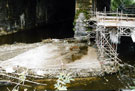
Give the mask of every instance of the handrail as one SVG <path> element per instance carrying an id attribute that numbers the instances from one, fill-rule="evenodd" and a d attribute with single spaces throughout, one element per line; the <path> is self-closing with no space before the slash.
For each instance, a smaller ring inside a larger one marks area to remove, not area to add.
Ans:
<path id="1" fill-rule="evenodd" d="M 108 14 L 112 15 L 110 14 L 122 15 L 135 15 L 135 14 L 130 14 L 118 13 L 109 13 L 97 12 L 97 14 Z"/>

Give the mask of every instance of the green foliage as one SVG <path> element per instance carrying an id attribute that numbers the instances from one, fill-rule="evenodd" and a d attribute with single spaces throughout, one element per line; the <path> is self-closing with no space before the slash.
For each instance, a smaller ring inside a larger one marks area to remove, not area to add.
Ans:
<path id="1" fill-rule="evenodd" d="M 135 0 L 111 0 L 111 9 L 114 11 L 118 10 L 116 9 L 120 7 L 118 6 L 125 5 L 123 6 L 128 7 L 130 5 L 134 5 L 135 4 Z"/>
<path id="2" fill-rule="evenodd" d="M 57 83 L 53 86 L 58 90 L 67 90 L 67 88 L 66 84 L 70 83 L 71 81 L 75 81 L 74 80 L 70 74 L 60 73 L 60 75 L 56 77 L 58 78 Z"/>
<path id="3" fill-rule="evenodd" d="M 21 73 L 19 78 L 21 82 L 24 82 L 26 79 L 26 73 L 24 72 L 22 73 Z"/>
<path id="4" fill-rule="evenodd" d="M 81 9 L 76 11 L 75 19 L 77 19 L 80 13 L 84 13 L 84 14 L 87 20 L 88 18 L 89 20 L 89 14 L 88 10 L 85 9 Z"/>
<path id="5" fill-rule="evenodd" d="M 111 3 L 111 8 L 113 11 L 117 10 L 117 9 L 120 4 L 120 0 L 112 0 Z"/>
<path id="6" fill-rule="evenodd" d="M 130 91 L 135 91 L 135 86 L 129 86 L 129 89 L 133 89 Z M 133 80 L 133 84 L 135 85 L 135 80 Z"/>

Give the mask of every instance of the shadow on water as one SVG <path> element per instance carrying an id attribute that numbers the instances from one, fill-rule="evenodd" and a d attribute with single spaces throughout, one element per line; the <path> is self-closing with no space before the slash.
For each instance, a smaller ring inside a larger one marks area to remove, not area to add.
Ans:
<path id="1" fill-rule="evenodd" d="M 68 38 L 73 37 L 74 33 L 72 29 L 73 28 L 73 24 L 72 26 L 71 22 L 63 22 L 65 23 L 50 24 L 46 25 L 48 24 L 45 24 L 41 26 L 28 30 L 25 30 L 19 31 L 15 33 L 2 36 L 0 36 L 0 45 L 5 44 L 12 44 L 16 42 L 21 43 L 29 43 L 40 42 L 44 39 L 51 38 L 60 38 L 58 39 L 64 38 Z"/>
<path id="2" fill-rule="evenodd" d="M 131 88 L 129 87 L 134 86 L 135 88 L 135 42 L 134 44 L 131 38 L 132 37 L 121 37 L 121 41 L 120 39 L 121 42 L 118 46 L 118 48 L 119 58 L 125 63 L 118 75 L 121 77 L 121 82 L 123 82 L 126 86 L 127 88 Z"/>

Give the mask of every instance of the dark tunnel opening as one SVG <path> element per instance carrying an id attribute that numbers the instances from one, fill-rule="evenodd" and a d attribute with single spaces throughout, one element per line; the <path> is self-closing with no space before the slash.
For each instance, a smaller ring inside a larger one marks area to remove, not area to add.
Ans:
<path id="1" fill-rule="evenodd" d="M 118 46 L 118 51 L 120 60 L 121 59 L 125 62 L 130 64 L 134 64 L 135 62 L 135 55 L 134 57 L 135 53 L 135 42 L 134 44 L 131 38 L 132 37 L 126 37 L 122 36 L 120 41 L 121 41 L 119 45 Z"/>
<path id="2" fill-rule="evenodd" d="M 1 13 L 3 13 L 5 17 L 10 16 L 7 21 L 5 19 L 5 18 L 2 20 L 6 22 L 3 25 L 4 26 L 9 24 L 9 26 L 13 26 L 14 23 L 17 22 L 17 24 L 20 24 L 20 17 L 24 12 L 25 16 L 25 25 L 24 29 L 19 31 L 15 33 L 2 36 L 0 36 L 0 44 L 11 44 L 15 42 L 21 42 L 28 43 L 39 42 L 43 39 L 50 38 L 68 38 L 73 37 L 74 33 L 73 28 L 73 24 L 75 13 L 75 0 L 35 0 L 11 0 L 1 0 L 3 3 L 1 7 L 3 9 L 8 2 L 8 8 L 0 12 Z"/>

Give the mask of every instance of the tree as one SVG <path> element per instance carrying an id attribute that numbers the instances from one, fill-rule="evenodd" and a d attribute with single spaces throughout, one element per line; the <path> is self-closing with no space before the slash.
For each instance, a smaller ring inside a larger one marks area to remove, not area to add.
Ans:
<path id="1" fill-rule="evenodd" d="M 111 9 L 114 11 L 118 10 L 116 9 L 122 7 L 127 7 L 135 4 L 135 0 L 112 0 L 111 3 Z"/>

